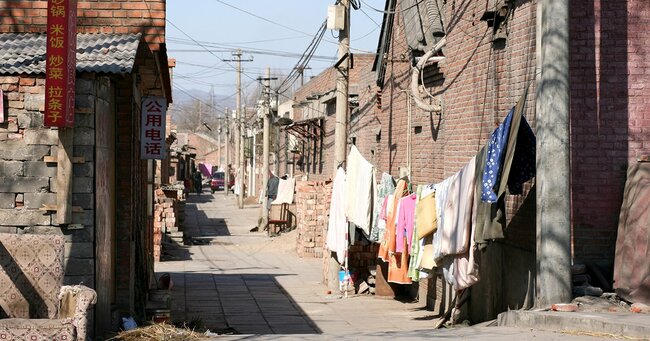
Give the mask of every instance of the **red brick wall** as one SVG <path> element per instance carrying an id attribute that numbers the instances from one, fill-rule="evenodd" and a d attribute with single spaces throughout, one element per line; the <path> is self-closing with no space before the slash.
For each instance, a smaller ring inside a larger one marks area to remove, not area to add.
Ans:
<path id="1" fill-rule="evenodd" d="M 583 261 L 588 260 L 602 261 L 612 264 L 617 226 L 627 165 L 641 155 L 650 153 L 650 95 L 647 88 L 650 83 L 650 61 L 646 56 L 650 53 L 649 38 L 646 33 L 648 25 L 647 19 L 650 12 L 650 3 L 641 0 L 623 1 L 584 0 L 571 2 L 571 65 L 571 126 L 572 190 L 574 239 L 573 243 L 575 259 Z"/>
<path id="2" fill-rule="evenodd" d="M 151 45 L 151 50 L 157 50 L 156 44 L 164 43 L 165 25 L 165 11 L 166 5 L 165 0 L 123 0 L 119 1 L 107 0 L 78 0 L 77 23 L 79 33 L 143 33 L 144 40 Z M 0 2 L 0 32 L 45 32 L 47 17 L 47 1 L 43 0 L 5 0 Z"/>
<path id="3" fill-rule="evenodd" d="M 425 69 L 428 79 L 438 80 L 431 82 L 427 81 L 429 92 L 442 102 L 442 113 L 420 111 L 413 101 L 411 108 L 412 126 L 412 179 L 415 184 L 439 182 L 461 169 L 485 144 L 497 121 L 502 121 L 510 108 L 516 104 L 524 89 L 534 77 L 536 64 L 535 59 L 535 4 L 528 2 L 517 6 L 510 22 L 510 32 L 505 45 L 493 49 L 491 29 L 487 29 L 487 24 L 478 20 L 485 9 L 485 1 L 474 1 L 454 8 L 448 4 L 446 18 L 452 18 L 463 12 L 462 18 L 455 21 L 447 33 L 447 44 L 443 51 L 447 59 L 438 65 L 438 69 L 430 68 Z M 411 68 L 401 13 L 396 14 L 382 95 L 382 108 L 378 118 L 381 123 L 381 134 L 378 169 L 399 176 L 399 168 L 407 166 L 407 131 L 408 114 L 406 90 L 410 88 L 410 72 Z M 516 221 L 519 227 L 509 226 L 509 238 L 531 250 L 534 246 L 534 209 Z M 535 86 L 532 82 L 528 96 L 526 118 L 534 128 L 534 96 Z M 509 203 L 510 212 L 516 211 L 526 196 L 511 196 Z"/>

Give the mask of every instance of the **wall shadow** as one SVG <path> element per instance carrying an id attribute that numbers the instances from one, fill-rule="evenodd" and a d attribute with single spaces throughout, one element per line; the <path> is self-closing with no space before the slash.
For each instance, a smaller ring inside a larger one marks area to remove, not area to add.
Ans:
<path id="1" fill-rule="evenodd" d="M 176 272 L 171 274 L 173 281 L 171 318 L 173 323 L 179 325 L 192 321 L 199 330 L 208 329 L 217 333 L 242 334 L 320 334 L 321 330 L 315 324 L 290 296 L 276 278 L 284 276 L 289 276 L 293 274 L 224 274 Z"/>

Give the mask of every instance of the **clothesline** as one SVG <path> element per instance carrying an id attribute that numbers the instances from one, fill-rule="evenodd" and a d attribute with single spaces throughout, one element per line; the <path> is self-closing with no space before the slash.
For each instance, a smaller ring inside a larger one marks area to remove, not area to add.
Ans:
<path id="1" fill-rule="evenodd" d="M 467 288 L 479 280 L 478 267 L 475 254 L 491 240 L 503 237 L 505 210 L 503 197 L 507 186 L 511 194 L 521 194 L 523 183 L 533 178 L 535 173 L 535 137 L 523 114 L 527 94 L 526 90 L 516 105 L 512 108 L 500 126 L 492 133 L 488 142 L 461 170 L 437 184 L 420 185 L 413 189 L 409 178 L 398 179 L 397 184 L 390 174 L 383 173 L 380 182 L 375 188 L 374 177 L 375 168 L 361 156 L 356 147 L 352 146 L 349 157 L 346 186 L 336 186 L 339 176 L 345 178 L 346 172 L 339 167 L 332 195 L 327 247 L 334 251 L 347 247 L 348 240 L 336 238 L 335 234 L 347 231 L 347 221 L 353 222 L 361 228 L 370 240 L 380 244 L 378 257 L 388 263 L 388 282 L 407 284 L 427 276 L 435 268 L 441 268 L 446 280 L 457 290 Z M 336 242 L 346 244 L 336 246 Z M 497 211 L 496 217 L 490 214 Z"/>

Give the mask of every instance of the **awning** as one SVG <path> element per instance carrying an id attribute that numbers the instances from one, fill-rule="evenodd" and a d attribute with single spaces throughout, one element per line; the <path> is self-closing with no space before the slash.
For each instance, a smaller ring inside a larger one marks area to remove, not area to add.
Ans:
<path id="1" fill-rule="evenodd" d="M 300 121 L 297 121 L 290 125 L 285 127 L 285 131 L 294 136 L 301 139 L 319 139 L 323 134 L 323 117 L 319 117 L 317 118 L 313 118 Z"/>

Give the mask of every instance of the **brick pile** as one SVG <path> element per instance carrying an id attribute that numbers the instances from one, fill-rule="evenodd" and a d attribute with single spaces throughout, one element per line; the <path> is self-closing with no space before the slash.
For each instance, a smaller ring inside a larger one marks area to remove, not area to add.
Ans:
<path id="1" fill-rule="evenodd" d="M 297 253 L 299 257 L 318 258 L 322 256 L 324 247 L 328 221 L 329 208 L 331 199 L 332 185 L 332 181 L 298 181 L 296 185 L 296 199 L 297 229 L 298 233 L 297 240 Z"/>
<path id="2" fill-rule="evenodd" d="M 154 192 L 156 196 L 154 209 L 153 250 L 154 261 L 158 262 L 160 259 L 162 248 L 162 240 L 164 234 L 174 232 L 181 230 L 181 218 L 184 214 L 184 203 L 182 200 L 182 192 L 178 193 L 180 191 L 163 191 L 162 189 L 158 189 Z"/>

